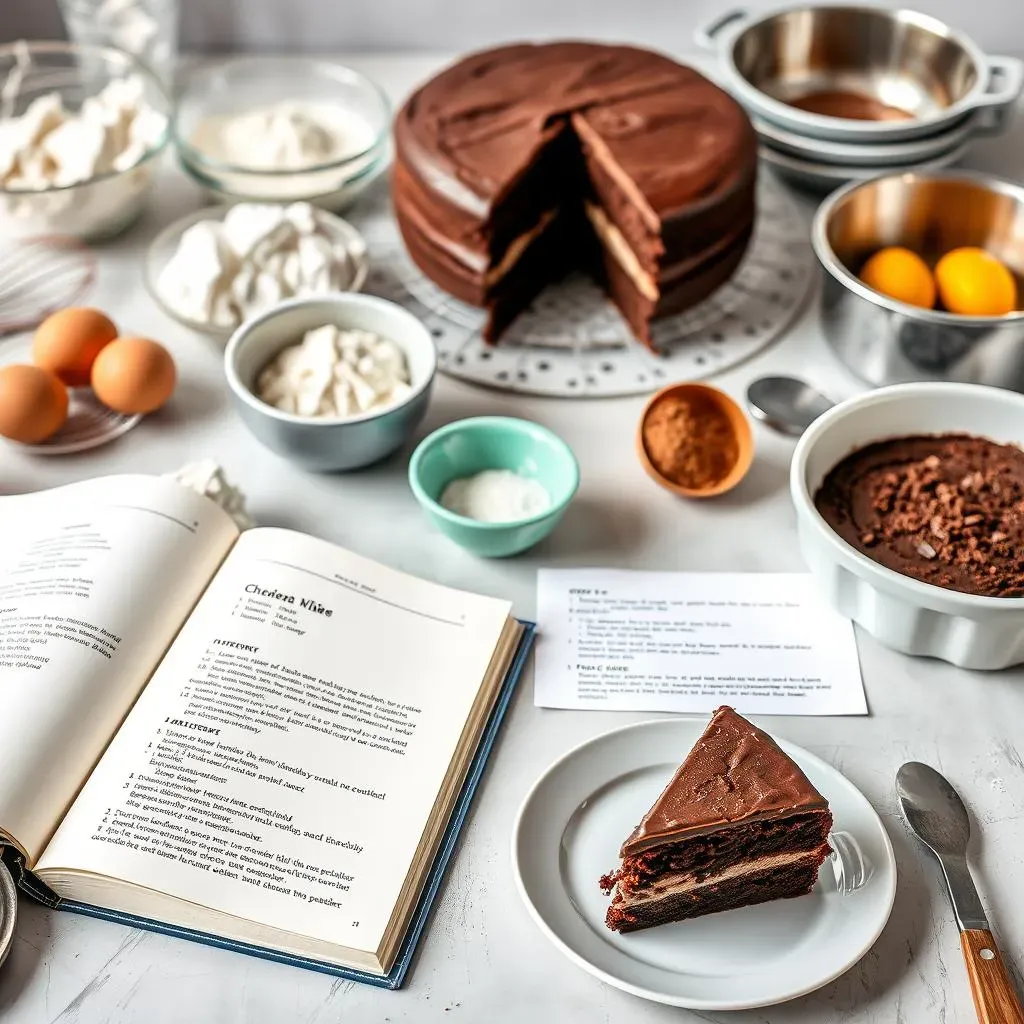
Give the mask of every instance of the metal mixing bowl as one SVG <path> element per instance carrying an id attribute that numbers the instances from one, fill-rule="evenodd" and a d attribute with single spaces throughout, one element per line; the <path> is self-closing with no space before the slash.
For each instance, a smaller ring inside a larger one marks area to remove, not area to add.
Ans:
<path id="1" fill-rule="evenodd" d="M 848 186 L 832 194 L 817 208 L 812 227 L 812 245 L 826 273 L 821 307 L 824 335 L 837 356 L 860 377 L 875 385 L 931 380 L 983 383 L 1024 392 L 1024 310 L 998 317 L 969 317 L 911 306 L 886 297 L 863 284 L 857 276 L 866 258 L 885 246 L 905 246 L 933 265 L 944 253 L 961 246 L 980 246 L 1007 265 L 1017 278 L 1019 293 L 1024 298 L 1024 188 L 985 174 L 952 171 L 891 175 Z"/>
<path id="2" fill-rule="evenodd" d="M 742 10 L 725 13 L 697 32 L 698 41 L 717 50 L 724 66 L 726 84 L 748 109 L 767 120 L 810 137 L 841 140 L 888 141 L 925 136 L 953 126 L 972 111 L 986 106 L 998 122 L 1020 93 L 1024 79 L 1024 65 L 1017 59 L 985 56 L 970 39 L 936 19 L 914 11 L 857 6 L 795 6 L 751 20 Z M 852 93 L 911 115 L 897 120 L 863 120 L 808 112 L 791 104 L 815 93 Z"/>
<path id="3" fill-rule="evenodd" d="M 829 162 L 824 157 L 817 161 L 779 152 L 767 144 L 762 144 L 759 150 L 759 157 L 763 165 L 770 167 L 774 173 L 796 189 L 818 196 L 823 196 L 850 182 L 870 180 L 880 173 L 896 174 L 906 171 L 924 172 L 941 170 L 957 164 L 965 157 L 970 145 L 968 140 L 956 147 L 927 160 L 909 161 L 901 165 L 868 167 Z"/>

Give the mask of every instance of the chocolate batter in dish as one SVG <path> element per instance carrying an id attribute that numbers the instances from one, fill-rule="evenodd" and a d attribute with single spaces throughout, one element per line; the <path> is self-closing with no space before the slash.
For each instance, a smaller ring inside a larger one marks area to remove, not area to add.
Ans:
<path id="1" fill-rule="evenodd" d="M 895 438 L 875 443 L 851 453 L 829 472 L 815 496 L 816 509 L 841 538 L 877 562 L 909 577 L 962 593 L 998 597 L 1024 597 L 1024 450 L 970 435 L 949 435 Z"/>

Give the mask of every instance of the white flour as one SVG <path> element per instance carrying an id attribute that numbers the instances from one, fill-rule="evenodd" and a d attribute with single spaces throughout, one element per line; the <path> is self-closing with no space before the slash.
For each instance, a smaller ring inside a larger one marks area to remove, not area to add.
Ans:
<path id="1" fill-rule="evenodd" d="M 215 115 L 200 121 L 190 141 L 207 159 L 256 171 L 298 171 L 352 157 L 372 147 L 375 141 L 374 130 L 367 120 L 336 103 L 316 102 L 283 102 L 274 106 L 259 108 L 232 115 Z"/>
<path id="2" fill-rule="evenodd" d="M 548 511 L 551 506 L 550 496 L 539 482 L 508 470 L 485 470 L 471 477 L 454 480 L 447 485 L 441 497 L 441 505 L 453 513 L 483 522 L 500 523 L 530 518 Z"/>

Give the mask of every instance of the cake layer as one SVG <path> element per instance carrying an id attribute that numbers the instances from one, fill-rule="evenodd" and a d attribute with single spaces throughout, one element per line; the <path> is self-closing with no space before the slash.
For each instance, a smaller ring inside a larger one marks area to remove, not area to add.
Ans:
<path id="1" fill-rule="evenodd" d="M 545 286 L 563 276 L 578 256 L 574 243 L 578 236 L 578 227 L 574 227 L 572 215 L 562 210 L 549 220 L 545 220 L 541 230 L 530 234 L 528 243 L 519 251 L 516 261 L 503 276 L 486 290 L 488 317 L 483 333 L 487 341 L 495 341 L 511 322 Z"/>
<path id="2" fill-rule="evenodd" d="M 396 214 L 410 256 L 423 273 L 451 294 L 472 305 L 483 306 L 489 302 L 504 280 L 512 274 L 532 246 L 542 237 L 553 237 L 553 228 L 558 210 L 543 211 L 535 222 L 509 243 L 499 261 L 490 265 L 483 261 L 476 261 L 473 256 L 421 223 L 417 223 L 415 211 L 405 210 Z M 564 261 L 564 249 L 552 254 L 549 263 L 555 267 Z"/>
<path id="3" fill-rule="evenodd" d="M 702 877 L 686 872 L 668 873 L 654 885 L 634 893 L 625 892 L 620 885 L 616 890 L 616 905 L 628 909 L 659 901 L 667 897 L 684 893 L 696 893 L 703 888 L 714 888 L 743 876 L 758 874 L 798 864 L 818 868 L 828 856 L 830 848 L 824 845 L 811 851 L 783 852 L 772 855 L 760 856 L 735 863 L 724 869 Z"/>
<path id="4" fill-rule="evenodd" d="M 666 844 L 623 859 L 622 866 L 614 877 L 618 892 L 628 899 L 637 898 L 646 890 L 663 885 L 667 877 L 690 877 L 699 880 L 731 870 L 734 866 L 748 864 L 751 858 L 800 857 L 827 848 L 827 836 L 832 826 L 832 816 L 827 810 L 793 815 L 779 820 L 745 823 L 706 835 Z"/>
<path id="5" fill-rule="evenodd" d="M 719 912 L 762 903 L 777 899 L 801 897 L 811 892 L 818 876 L 819 864 L 811 860 L 801 860 L 772 868 L 766 868 L 706 885 L 692 891 L 667 894 L 662 898 L 634 907 L 624 907 L 613 902 L 606 915 L 606 924 L 610 929 L 625 933 L 676 921 L 680 921 Z"/>
<path id="6" fill-rule="evenodd" d="M 642 195 L 620 164 L 619 159 L 637 159 L 634 146 L 624 152 L 621 147 L 632 135 L 619 132 L 617 155 L 606 139 L 600 137 L 590 121 L 607 124 L 603 111 L 573 115 L 572 124 L 581 141 L 588 180 L 596 201 L 609 221 L 617 228 L 638 260 L 650 274 L 657 275 L 663 265 L 704 258 L 705 254 L 717 248 L 726 248 L 742 229 L 752 222 L 755 207 L 756 161 L 737 154 L 737 167 L 727 175 L 727 185 L 720 181 L 708 182 L 698 173 L 688 181 L 694 191 L 673 197 L 679 206 L 661 206 L 655 216 L 646 196 Z M 669 173 L 685 177 L 683 164 L 677 163 Z"/>
<path id="7" fill-rule="evenodd" d="M 682 312 L 702 301 L 732 277 L 745 254 L 753 228 L 749 227 L 735 239 L 730 248 L 695 266 L 692 260 L 686 263 L 687 272 L 658 281 L 658 298 L 654 302 L 639 291 L 634 282 L 608 248 L 602 250 L 602 282 L 637 338 L 651 346 L 650 321 L 654 318 Z M 680 268 L 668 268 L 669 275 Z"/>

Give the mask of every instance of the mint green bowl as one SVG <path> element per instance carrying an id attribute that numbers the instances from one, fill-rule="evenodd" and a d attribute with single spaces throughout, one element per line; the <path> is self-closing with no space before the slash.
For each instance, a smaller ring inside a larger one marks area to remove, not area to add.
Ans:
<path id="1" fill-rule="evenodd" d="M 531 421 L 502 417 L 477 417 L 454 422 L 437 430 L 424 439 L 414 452 L 409 465 L 409 482 L 415 497 L 437 528 L 455 542 L 472 553 L 484 557 L 505 557 L 525 551 L 547 536 L 561 519 L 579 484 L 579 468 L 571 449 L 551 431 Z M 450 512 L 440 504 L 441 493 L 452 480 L 472 476 L 486 469 L 506 469 L 537 480 L 549 494 L 552 504 L 547 511 L 527 519 L 498 523 L 482 522 Z"/>

